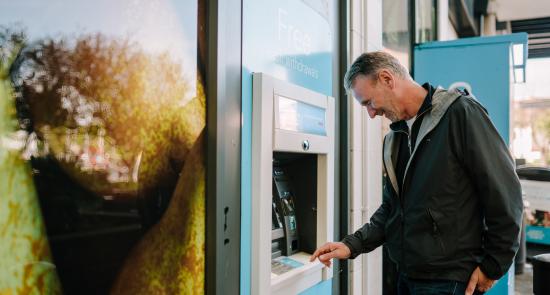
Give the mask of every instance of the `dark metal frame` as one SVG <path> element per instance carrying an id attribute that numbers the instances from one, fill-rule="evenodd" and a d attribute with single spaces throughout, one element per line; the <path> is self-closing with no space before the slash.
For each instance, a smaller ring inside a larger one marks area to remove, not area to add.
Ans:
<path id="1" fill-rule="evenodd" d="M 335 202 L 335 222 L 340 225 L 335 227 L 335 241 L 339 241 L 348 233 L 349 221 L 349 204 L 350 200 L 349 185 L 349 129 L 349 110 L 348 106 L 351 99 L 343 88 L 344 78 L 348 63 L 349 45 L 349 1 L 334 1 L 338 3 L 336 8 L 337 14 L 337 26 L 334 41 L 338 43 L 334 45 L 336 60 L 334 73 L 338 76 L 332 80 L 336 83 L 333 87 L 333 95 L 337 98 L 337 103 L 336 112 L 337 116 L 336 121 L 339 125 L 336 130 L 335 142 L 337 142 L 336 159 L 335 168 L 338 172 L 335 181 L 335 192 L 337 192 Z M 340 261 L 334 260 L 334 267 L 335 272 L 334 276 L 333 293 L 338 294 L 349 294 L 349 263 L 346 261 Z"/>
<path id="2" fill-rule="evenodd" d="M 409 64 L 410 74 L 414 79 L 414 48 L 416 44 L 416 0 L 408 0 L 409 14 L 409 40 L 410 44 L 409 53 Z"/>
<path id="3" fill-rule="evenodd" d="M 241 167 L 241 104 L 242 32 L 242 0 L 208 0 L 206 5 L 207 61 L 206 90 L 207 112 L 207 144 L 206 211 L 206 267 L 205 290 L 207 294 L 240 294 L 240 238 L 241 194 L 240 181 Z"/>

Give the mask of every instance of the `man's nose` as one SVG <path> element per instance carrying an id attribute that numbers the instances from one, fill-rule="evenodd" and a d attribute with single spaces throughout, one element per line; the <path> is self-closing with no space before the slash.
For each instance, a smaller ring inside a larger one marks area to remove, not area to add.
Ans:
<path id="1" fill-rule="evenodd" d="M 369 106 L 367 106 L 367 110 L 370 118 L 372 119 L 376 116 L 377 112 L 378 111 L 373 108 Z"/>

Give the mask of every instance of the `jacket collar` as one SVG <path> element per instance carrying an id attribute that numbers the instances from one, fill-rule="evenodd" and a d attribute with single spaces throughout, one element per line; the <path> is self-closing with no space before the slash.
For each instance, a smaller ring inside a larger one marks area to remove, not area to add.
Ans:
<path id="1" fill-rule="evenodd" d="M 447 110 L 456 99 L 462 95 L 461 93 L 455 90 L 448 90 L 438 87 L 433 94 L 431 104 L 432 108 L 424 114 L 424 118 L 421 124 L 416 142 L 411 155 L 405 169 L 404 180 L 406 178 L 410 165 L 419 145 L 428 133 L 434 129 L 439 123 Z M 399 194 L 399 187 L 397 183 L 397 179 L 395 170 L 395 166 L 397 158 L 398 146 L 398 140 L 395 140 L 395 131 L 391 131 L 385 136 L 383 150 L 383 159 L 386 172 L 395 191 Z"/>

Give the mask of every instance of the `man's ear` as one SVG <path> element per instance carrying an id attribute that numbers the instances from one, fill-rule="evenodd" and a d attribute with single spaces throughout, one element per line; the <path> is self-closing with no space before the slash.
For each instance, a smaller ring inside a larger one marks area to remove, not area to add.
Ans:
<path id="1" fill-rule="evenodd" d="M 379 80 L 383 85 L 388 87 L 391 89 L 393 89 L 395 85 L 394 75 L 388 70 L 387 69 L 383 69 L 379 71 L 378 76 Z"/>

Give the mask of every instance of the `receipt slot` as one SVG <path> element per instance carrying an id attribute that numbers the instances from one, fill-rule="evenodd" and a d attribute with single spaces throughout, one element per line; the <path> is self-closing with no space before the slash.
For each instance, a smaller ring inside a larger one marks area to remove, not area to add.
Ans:
<path id="1" fill-rule="evenodd" d="M 309 258 L 316 248 L 333 238 L 334 208 L 333 204 L 334 196 L 334 98 L 279 80 L 262 73 L 254 73 L 253 79 L 252 170 L 252 259 L 251 288 L 252 294 L 296 294 L 332 278 L 332 269 L 326 267 L 318 261 L 309 262 Z"/>

